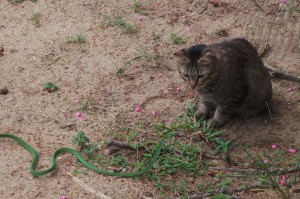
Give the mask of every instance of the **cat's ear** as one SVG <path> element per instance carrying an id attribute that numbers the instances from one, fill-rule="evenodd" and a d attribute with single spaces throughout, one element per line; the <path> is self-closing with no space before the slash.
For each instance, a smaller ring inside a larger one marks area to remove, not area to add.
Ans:
<path id="1" fill-rule="evenodd" d="M 188 50 L 186 49 L 182 49 L 178 51 L 173 54 L 173 55 L 179 59 L 188 59 Z"/>

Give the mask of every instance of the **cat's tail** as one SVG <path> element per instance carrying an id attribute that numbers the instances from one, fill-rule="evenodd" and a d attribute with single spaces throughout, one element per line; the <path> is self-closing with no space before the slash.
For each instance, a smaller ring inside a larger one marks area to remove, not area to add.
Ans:
<path id="1" fill-rule="evenodd" d="M 272 77 L 275 77 L 281 79 L 292 81 L 300 83 L 300 77 L 296 75 L 292 75 L 278 70 L 274 68 L 273 67 L 266 64 L 264 64 L 265 69 L 269 72 Z"/>

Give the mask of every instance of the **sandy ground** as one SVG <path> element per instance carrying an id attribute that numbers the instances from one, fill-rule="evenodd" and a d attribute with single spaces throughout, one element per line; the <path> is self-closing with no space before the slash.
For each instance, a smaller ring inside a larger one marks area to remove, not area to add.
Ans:
<path id="1" fill-rule="evenodd" d="M 278 11 L 278 4 L 276 0 L 257 1 L 265 11 L 260 9 L 253 1 L 234 0 L 230 1 L 196 1 L 192 0 L 166 1 L 143 1 L 149 14 L 140 19 L 140 15 L 134 12 L 132 1 L 126 0 L 92 0 L 88 1 L 70 0 L 59 1 L 51 0 L 25 1 L 19 4 L 12 4 L 6 0 L 2 0 L 0 6 L 0 47 L 4 47 L 4 55 L 0 57 L 0 88 L 7 87 L 9 92 L 5 95 L 0 95 L 0 121 L 1 133 L 7 132 L 16 134 L 27 141 L 38 150 L 41 157 L 39 168 L 47 168 L 52 153 L 61 146 L 72 147 L 72 136 L 82 129 L 92 140 L 99 142 L 110 137 L 109 128 L 137 123 L 142 117 L 150 122 L 154 120 L 168 121 L 173 115 L 185 110 L 187 102 L 193 100 L 194 94 L 183 82 L 176 71 L 176 62 L 171 55 L 179 49 L 198 43 L 211 43 L 225 39 L 243 36 L 253 43 L 261 53 L 267 43 L 271 47 L 264 58 L 265 62 L 281 70 L 300 75 L 300 1 L 287 1 L 292 4 L 294 9 Z M 70 174 L 74 168 L 75 159 L 69 155 L 61 156 L 56 173 L 34 179 L 29 172 L 31 156 L 14 141 L 0 139 L 0 198 L 60 198 L 63 194 L 70 198 L 140 198 L 144 197 L 159 198 L 158 192 L 151 184 L 136 180 L 104 176 L 88 171 L 88 175 L 79 175 L 74 177 Z M 280 80 L 272 80 L 274 93 L 272 108 L 272 121 L 269 115 L 263 115 L 247 120 L 232 120 L 225 127 L 227 137 L 239 142 L 235 149 L 236 153 L 252 146 L 264 148 L 269 147 L 272 142 L 287 147 L 300 147 L 300 86 L 296 83 Z M 130 34 L 115 26 L 108 26 L 109 16 L 120 16 L 126 21 L 140 25 L 139 34 Z M 123 66 L 129 61 L 146 52 L 165 56 L 156 61 L 134 60 L 121 77 L 115 75 L 116 69 Z M 91 113 L 87 113 L 85 120 L 81 121 L 75 117 L 75 112 L 86 99 L 94 99 L 94 106 Z M 243 194 L 240 198 L 276 198 L 273 191 L 254 194 Z M 187 43 L 181 46 L 172 44 L 169 39 L 172 32 L 187 39 Z M 66 43 L 66 37 L 81 34 L 87 38 L 84 44 Z M 42 84 L 49 81 L 58 83 L 59 91 L 51 93 L 42 90 Z M 31 18 L 35 10 L 41 14 L 40 27 L 34 25 Z M 228 37 L 220 37 L 214 33 L 221 29 L 225 29 Z M 134 110 L 135 104 L 142 104 L 142 114 L 137 114 Z M 154 119 L 150 114 L 154 110 L 159 111 L 159 117 Z M 181 94 L 174 92 L 177 86 L 181 88 Z M 155 34 L 161 38 L 155 41 Z M 187 16 L 186 22 L 181 16 Z M 288 92 L 289 87 L 294 91 Z M 220 3 L 214 6 L 213 2 Z"/>

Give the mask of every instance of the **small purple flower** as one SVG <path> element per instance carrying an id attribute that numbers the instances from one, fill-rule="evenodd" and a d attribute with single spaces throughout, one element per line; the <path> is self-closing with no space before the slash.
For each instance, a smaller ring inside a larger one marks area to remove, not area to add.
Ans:
<path id="1" fill-rule="evenodd" d="M 180 92 L 181 90 L 181 88 L 180 87 L 176 87 L 176 92 Z"/>
<path id="2" fill-rule="evenodd" d="M 136 112 L 141 112 L 141 106 L 139 105 L 137 105 L 135 109 Z"/>
<path id="3" fill-rule="evenodd" d="M 154 117 L 158 115 L 158 112 L 156 111 L 152 111 L 152 114 Z"/>
<path id="4" fill-rule="evenodd" d="M 187 33 L 188 31 L 189 33 L 192 31 L 191 27 L 188 27 L 187 29 Z"/>
<path id="5" fill-rule="evenodd" d="M 286 181 L 284 180 L 280 180 L 280 183 L 278 183 L 282 186 L 286 186 Z"/>
<path id="6" fill-rule="evenodd" d="M 85 117 L 82 113 L 78 112 L 76 112 L 75 115 L 79 120 L 84 120 L 85 118 Z"/>
<path id="7" fill-rule="evenodd" d="M 288 4 L 287 3 L 287 0 L 281 0 L 281 4 L 284 5 Z"/>
<path id="8" fill-rule="evenodd" d="M 66 199 L 68 198 L 64 195 L 60 197 L 62 198 L 60 199 Z"/>
<path id="9" fill-rule="evenodd" d="M 188 19 L 189 18 L 185 15 L 182 16 L 183 22 L 186 22 Z"/>
<path id="10" fill-rule="evenodd" d="M 285 180 L 289 177 L 285 175 L 281 175 L 281 179 L 284 180 Z"/>
<path id="11" fill-rule="evenodd" d="M 276 149 L 277 147 L 277 145 L 276 144 L 272 144 L 271 147 L 272 149 Z"/>
<path id="12" fill-rule="evenodd" d="M 142 22 L 143 21 L 143 17 L 141 16 L 139 16 L 138 19 L 139 22 Z"/>
<path id="13" fill-rule="evenodd" d="M 99 101 L 101 100 L 101 96 L 96 96 L 96 100 Z"/>
<path id="14" fill-rule="evenodd" d="M 288 90 L 286 91 L 291 92 L 295 90 L 292 88 L 288 88 Z"/>
<path id="15" fill-rule="evenodd" d="M 292 154 L 294 154 L 298 151 L 295 149 L 291 148 L 287 150 L 289 151 L 288 152 Z"/>
<path id="16" fill-rule="evenodd" d="M 269 162 L 270 161 L 266 159 L 264 160 L 263 161 L 264 164 L 268 164 Z"/>

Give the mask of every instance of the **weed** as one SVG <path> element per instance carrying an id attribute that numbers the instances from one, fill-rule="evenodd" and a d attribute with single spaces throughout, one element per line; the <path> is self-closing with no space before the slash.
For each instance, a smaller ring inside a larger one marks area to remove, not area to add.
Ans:
<path id="1" fill-rule="evenodd" d="M 155 41 L 160 40 L 161 40 L 161 34 L 159 33 L 155 33 L 157 32 L 153 33 L 153 38 Z"/>
<path id="2" fill-rule="evenodd" d="M 85 134 L 84 132 L 80 131 L 73 138 L 73 144 L 80 146 L 80 150 L 82 151 L 91 158 L 94 154 L 93 153 L 98 150 L 98 145 L 94 143 L 90 144 L 89 143 L 90 140 L 89 139 Z"/>
<path id="3" fill-rule="evenodd" d="M 134 12 L 139 14 L 142 15 L 146 16 L 149 15 L 149 14 L 143 4 L 138 0 L 133 0 L 133 2 Z"/>
<path id="4" fill-rule="evenodd" d="M 181 45 L 186 43 L 187 41 L 187 40 L 183 38 L 178 36 L 174 33 L 171 33 L 170 39 L 172 43 L 172 44 Z"/>
<path id="5" fill-rule="evenodd" d="M 128 66 L 122 66 L 124 67 L 117 68 L 117 69 L 115 73 L 116 76 L 120 76 L 126 71 L 127 67 Z"/>
<path id="6" fill-rule="evenodd" d="M 36 11 L 34 11 L 32 16 L 31 19 L 31 20 L 35 26 L 36 27 L 40 27 L 41 25 L 40 21 L 41 17 L 41 16 L 40 12 Z"/>
<path id="7" fill-rule="evenodd" d="M 15 4 L 21 3 L 26 0 L 8 0 L 10 3 Z M 32 2 L 37 2 L 37 0 L 29 0 Z"/>
<path id="8" fill-rule="evenodd" d="M 115 16 L 117 17 L 114 17 L 114 21 L 113 24 L 118 27 L 122 29 L 127 33 L 137 33 L 141 30 L 140 29 L 138 25 L 126 22 L 119 16 Z"/>
<path id="9" fill-rule="evenodd" d="M 67 43 L 77 43 L 81 44 L 86 42 L 86 39 L 84 35 L 80 34 L 79 34 L 75 36 L 68 36 L 67 39 Z"/>
<path id="10" fill-rule="evenodd" d="M 289 164 L 291 165 L 295 164 L 295 163 L 291 162 L 290 163 L 286 161 L 287 159 L 287 154 L 278 149 L 277 149 L 272 152 L 273 153 L 264 152 L 266 153 L 257 152 L 251 153 L 246 151 L 247 157 L 245 158 L 252 160 L 252 163 L 262 171 L 262 173 L 258 176 L 260 176 L 260 180 L 263 185 L 269 185 L 273 188 L 278 190 L 283 198 L 289 198 L 291 184 L 294 178 L 295 180 L 296 178 L 296 174 L 284 175 L 279 171 L 281 170 L 285 170 L 281 167 L 285 167 Z M 299 159 L 296 158 L 296 163 L 295 168 L 299 168 Z"/>
<path id="11" fill-rule="evenodd" d="M 287 4 L 286 7 L 288 12 L 291 14 L 296 11 L 296 7 L 295 6 L 291 4 Z"/>
<path id="12" fill-rule="evenodd" d="M 108 16 L 104 16 L 105 20 L 101 22 L 104 27 L 113 26 L 115 26 L 122 29 L 124 32 L 132 34 L 136 34 L 139 33 L 140 29 L 140 26 L 136 24 L 130 23 L 125 21 L 122 17 L 118 16 L 112 16 L 114 17 Z"/>
<path id="13" fill-rule="evenodd" d="M 86 136 L 84 132 L 81 131 L 77 133 L 78 134 L 74 136 L 73 139 L 73 144 L 79 145 L 82 150 L 86 144 L 87 145 L 89 143 L 90 139 Z"/>
<path id="14" fill-rule="evenodd" d="M 125 28 L 124 28 L 127 33 L 138 33 L 140 30 L 139 26 L 135 24 L 127 23 L 125 23 Z"/>
<path id="15" fill-rule="evenodd" d="M 58 88 L 57 83 L 49 82 L 47 82 L 42 85 L 43 86 L 43 90 L 47 90 L 48 92 L 52 92 L 56 91 L 59 87 Z"/>
<path id="16" fill-rule="evenodd" d="M 155 185 L 162 193 L 168 190 L 173 191 L 180 195 L 191 192 L 204 189 L 203 185 L 199 186 L 188 183 L 188 180 L 192 181 L 196 177 L 201 175 L 207 171 L 208 167 L 206 164 L 201 158 L 204 152 L 203 142 L 189 143 L 181 141 L 174 137 L 166 141 L 166 143 L 162 146 L 161 152 L 151 171 L 145 174 L 144 177 L 152 181 Z M 152 137 L 147 138 L 148 132 L 153 132 L 146 123 L 141 122 L 133 127 L 123 127 L 119 129 L 120 133 L 114 132 L 109 134 L 113 136 L 125 141 L 129 145 L 136 149 L 136 154 L 128 153 L 119 153 L 115 156 L 95 155 L 94 151 L 90 150 L 89 157 L 94 158 L 95 162 L 102 167 L 112 166 L 117 167 L 118 171 L 120 166 L 124 172 L 125 168 L 127 172 L 140 170 L 144 168 L 153 157 L 156 147 L 157 140 L 152 140 Z M 191 135 L 194 133 L 202 132 L 202 133 L 206 140 L 213 142 L 216 140 L 223 140 L 228 149 L 229 141 L 226 141 L 220 138 L 222 131 L 214 131 L 205 125 L 203 120 L 196 120 L 195 105 L 188 103 L 188 112 L 175 117 L 177 118 L 176 122 L 169 124 L 158 124 L 154 125 L 154 129 L 157 135 L 155 137 L 159 139 L 164 135 L 170 132 L 179 132 Z M 92 145 L 87 144 L 87 140 L 82 132 L 79 132 L 76 143 L 84 148 Z M 229 181 L 224 180 L 217 186 L 222 187 L 229 186 Z M 144 149 L 142 153 L 137 150 L 140 146 Z M 143 145 L 138 141 L 142 139 L 145 143 Z M 221 147 L 220 152 L 227 151 Z M 180 178 L 174 178 L 175 175 L 180 175 Z M 131 161 L 134 157 L 138 161 Z M 217 148 L 218 143 L 215 143 Z"/>
<path id="17" fill-rule="evenodd" d="M 229 199 L 233 198 L 229 195 L 225 194 L 218 194 L 213 196 L 210 198 L 217 199 Z"/>
<path id="18" fill-rule="evenodd" d="M 226 29 L 219 29 L 221 30 L 217 30 L 215 33 L 216 36 L 223 37 L 227 37 L 228 35 L 228 33 Z"/>
<path id="19" fill-rule="evenodd" d="M 120 16 L 116 16 L 115 18 L 114 16 L 114 25 L 120 28 L 124 28 L 126 23 Z"/>

